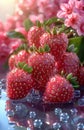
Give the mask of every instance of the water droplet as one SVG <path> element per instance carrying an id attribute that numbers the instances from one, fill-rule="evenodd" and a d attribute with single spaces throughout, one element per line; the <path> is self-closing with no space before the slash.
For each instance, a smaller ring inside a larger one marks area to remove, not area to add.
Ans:
<path id="1" fill-rule="evenodd" d="M 15 114 L 13 110 L 9 110 L 8 108 L 6 115 L 9 117 L 13 117 Z"/>
<path id="2" fill-rule="evenodd" d="M 68 113 L 61 113 L 60 117 L 60 121 L 67 123 L 69 118 L 69 117 Z"/>
<path id="3" fill-rule="evenodd" d="M 75 108 L 71 109 L 70 110 L 72 116 L 76 116 L 78 112 L 79 111 Z"/>
<path id="4" fill-rule="evenodd" d="M 78 123 L 77 126 L 77 130 L 84 130 L 84 124 L 82 123 Z"/>
<path id="5" fill-rule="evenodd" d="M 18 117 L 23 117 L 27 115 L 28 111 L 27 107 L 22 103 L 18 103 L 15 107 L 15 111 L 16 115 L 20 116 Z"/>
<path id="6" fill-rule="evenodd" d="M 74 95 L 75 98 L 79 98 L 80 96 L 80 90 L 75 90 Z"/>
<path id="7" fill-rule="evenodd" d="M 41 97 L 41 96 L 38 90 L 34 90 L 34 89 L 29 93 L 31 94 L 28 94 L 27 98 L 26 98 L 28 102 L 34 103 L 38 103 L 40 101 Z"/>
<path id="8" fill-rule="evenodd" d="M 27 130 L 31 130 L 31 128 L 27 127 Z"/>
<path id="9" fill-rule="evenodd" d="M 0 80 L 3 84 L 4 83 L 6 82 L 6 78 L 5 80 L 4 78 Z"/>
<path id="10" fill-rule="evenodd" d="M 78 100 L 78 105 L 80 106 L 84 106 L 84 98 L 82 98 Z"/>
<path id="11" fill-rule="evenodd" d="M 52 126 L 53 130 L 60 130 L 61 126 L 61 124 L 56 122 L 55 124 L 54 122 Z"/>
<path id="12" fill-rule="evenodd" d="M 34 122 L 34 127 L 39 128 L 41 128 L 43 124 L 41 120 L 42 119 L 35 119 Z"/>
<path id="13" fill-rule="evenodd" d="M 55 108 L 54 112 L 55 110 L 55 115 L 61 116 L 59 115 L 62 113 L 62 109 L 60 108 Z"/>
<path id="14" fill-rule="evenodd" d="M 36 112 L 32 111 L 29 112 L 29 117 L 33 119 L 36 117 Z"/>

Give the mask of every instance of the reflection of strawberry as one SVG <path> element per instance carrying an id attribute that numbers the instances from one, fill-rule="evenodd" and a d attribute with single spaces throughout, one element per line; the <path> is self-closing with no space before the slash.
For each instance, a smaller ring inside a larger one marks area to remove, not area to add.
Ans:
<path id="1" fill-rule="evenodd" d="M 29 53 L 24 50 L 21 51 L 17 53 L 19 54 L 15 55 L 12 55 L 9 59 L 9 66 L 10 70 L 14 68 L 17 63 L 18 65 L 18 62 L 23 62 L 27 63 L 28 61 Z"/>
<path id="2" fill-rule="evenodd" d="M 34 26 L 32 27 L 31 27 L 28 33 L 28 38 L 29 44 L 30 46 L 34 45 L 38 48 L 40 46 L 39 39 L 40 41 L 40 37 L 44 32 L 43 28 L 35 26 Z"/>
<path id="3" fill-rule="evenodd" d="M 84 66 L 80 66 L 78 72 L 78 77 L 77 75 L 79 83 L 81 86 L 84 86 Z"/>
<path id="4" fill-rule="evenodd" d="M 74 90 L 71 84 L 64 78 L 59 75 L 56 75 L 50 79 L 46 87 L 46 89 L 44 93 L 43 100 L 46 102 L 52 102 L 56 103 L 57 101 L 57 103 L 60 102 L 64 103 L 68 102 L 72 99 L 74 94 Z"/>
<path id="5" fill-rule="evenodd" d="M 32 65 L 33 71 L 34 72 L 32 72 L 34 77 L 38 83 L 41 87 L 39 88 L 40 87 L 36 87 L 36 89 L 44 89 L 44 88 L 46 84 L 49 79 L 49 78 L 51 75 L 55 66 L 55 63 L 54 56 L 50 55 L 52 54 L 46 53 L 41 54 L 43 53 L 35 53 L 31 55 L 28 60 L 28 63 L 31 67 Z"/>
<path id="6" fill-rule="evenodd" d="M 40 41 L 41 46 L 45 46 L 43 45 L 48 44 L 50 48 L 50 52 L 53 56 L 54 54 L 55 60 L 59 60 L 62 55 L 66 50 L 67 49 L 68 41 L 67 37 L 64 33 L 56 35 L 47 33 L 45 33 L 41 36 Z"/>
<path id="7" fill-rule="evenodd" d="M 77 74 L 79 67 L 79 60 L 78 56 L 74 53 L 70 52 L 72 53 L 70 53 L 67 52 L 63 54 L 60 60 L 59 62 L 58 60 L 56 67 L 57 67 L 59 72 L 64 71 L 64 73 L 68 74 L 71 73 L 75 76 L 77 76 Z"/>
<path id="8" fill-rule="evenodd" d="M 16 68 L 12 70 L 12 71 L 8 73 L 7 78 L 7 96 L 12 99 L 19 99 L 23 98 L 28 94 L 30 90 L 34 85 L 34 79 L 33 79 L 31 74 L 29 74 L 26 72 L 25 72 L 22 70 Z"/>

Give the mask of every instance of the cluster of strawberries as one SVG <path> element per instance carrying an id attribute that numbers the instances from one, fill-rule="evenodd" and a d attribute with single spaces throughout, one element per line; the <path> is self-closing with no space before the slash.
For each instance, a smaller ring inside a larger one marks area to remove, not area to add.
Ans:
<path id="1" fill-rule="evenodd" d="M 67 51 L 68 45 L 68 39 L 66 34 L 64 33 L 56 33 L 54 29 L 48 32 L 45 31 L 43 27 L 34 26 L 29 29 L 29 30 L 26 36 L 28 47 L 25 47 L 25 49 L 20 51 L 16 54 L 11 55 L 9 59 L 9 65 L 10 71 L 7 76 L 7 94 L 10 99 L 20 99 L 26 97 L 32 88 L 33 89 L 37 90 L 43 93 L 42 97 L 44 102 L 65 103 L 71 101 L 74 95 L 74 89 L 77 85 L 76 79 L 77 80 L 78 78 L 79 84 L 80 86 L 84 86 L 84 67 L 80 65 L 80 61 L 76 53 Z"/>

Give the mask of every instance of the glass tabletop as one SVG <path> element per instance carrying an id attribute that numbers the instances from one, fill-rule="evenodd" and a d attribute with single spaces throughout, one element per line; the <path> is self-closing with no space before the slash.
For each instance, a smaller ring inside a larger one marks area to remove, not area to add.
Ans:
<path id="1" fill-rule="evenodd" d="M 34 92 L 33 96 L 29 95 L 27 96 L 25 100 L 17 101 L 13 101 L 7 98 L 6 93 L 5 77 L 4 74 L 0 76 L 0 82 L 2 85 L 2 87 L 0 97 L 0 130 L 44 130 L 42 129 L 47 130 L 84 130 L 84 90 L 76 90 L 75 93 L 75 97 L 72 102 L 64 104 L 43 104 L 39 99 L 39 95 L 36 95 Z"/>

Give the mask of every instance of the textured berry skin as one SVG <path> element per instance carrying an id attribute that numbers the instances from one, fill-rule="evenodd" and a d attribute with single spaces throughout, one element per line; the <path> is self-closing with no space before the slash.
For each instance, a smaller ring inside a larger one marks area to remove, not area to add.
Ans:
<path id="1" fill-rule="evenodd" d="M 84 66 L 80 66 L 78 71 L 78 75 L 77 75 L 79 83 L 80 86 L 84 86 Z"/>
<path id="2" fill-rule="evenodd" d="M 60 60 L 60 61 L 57 62 L 56 66 L 58 70 L 59 73 L 62 71 L 67 74 L 71 73 L 74 75 L 72 76 L 77 76 L 77 74 L 79 67 L 79 60 L 78 56 L 74 53 L 70 52 L 72 53 L 65 52 L 67 53 L 64 53 Z"/>
<path id="3" fill-rule="evenodd" d="M 50 52 L 53 56 L 54 55 L 56 61 L 60 60 L 60 58 L 66 50 L 68 45 L 68 40 L 67 36 L 63 33 L 57 35 L 46 33 L 45 33 L 41 36 L 40 41 L 40 45 L 43 46 L 46 44 L 48 44 L 50 48 Z"/>
<path id="4" fill-rule="evenodd" d="M 28 62 L 28 58 L 30 54 L 24 50 L 23 50 L 19 52 L 16 57 L 16 64 L 19 62 L 26 62 L 27 63 Z"/>
<path id="5" fill-rule="evenodd" d="M 7 78 L 7 96 L 11 99 L 20 99 L 26 97 L 30 90 L 34 85 L 34 82 L 35 84 L 33 77 L 32 79 L 32 75 L 27 73 L 22 70 L 16 68 L 14 69 L 8 73 Z"/>
<path id="6" fill-rule="evenodd" d="M 30 54 L 28 53 L 24 50 L 21 51 L 17 53 L 19 54 L 15 55 L 12 55 L 9 59 L 9 67 L 11 71 L 15 66 L 17 64 L 19 63 L 17 62 L 23 62 L 28 63 L 28 58 Z"/>
<path id="7" fill-rule="evenodd" d="M 11 55 L 8 61 L 9 69 L 12 70 L 15 66 L 15 59 L 16 55 Z"/>
<path id="8" fill-rule="evenodd" d="M 44 90 L 46 84 L 49 79 L 50 76 L 52 75 L 54 67 L 55 67 L 55 63 L 54 56 L 53 56 L 49 53 L 45 53 L 41 54 L 37 53 L 35 53 L 31 55 L 28 60 L 28 63 L 31 67 L 32 65 L 33 71 L 33 75 L 36 80 L 36 81 L 39 85 L 36 86 L 36 89 L 42 90 L 43 89 Z"/>
<path id="9" fill-rule="evenodd" d="M 43 101 L 46 102 L 59 103 L 59 102 L 64 103 L 71 101 L 74 95 L 74 90 L 71 84 L 64 78 L 59 75 L 56 75 L 50 79 L 47 84 L 45 92 L 44 91 Z"/>
<path id="10" fill-rule="evenodd" d="M 43 28 L 35 26 L 31 27 L 28 33 L 28 38 L 29 44 L 30 46 L 34 45 L 38 48 L 40 45 L 40 38 L 41 36 L 44 32 Z"/>

